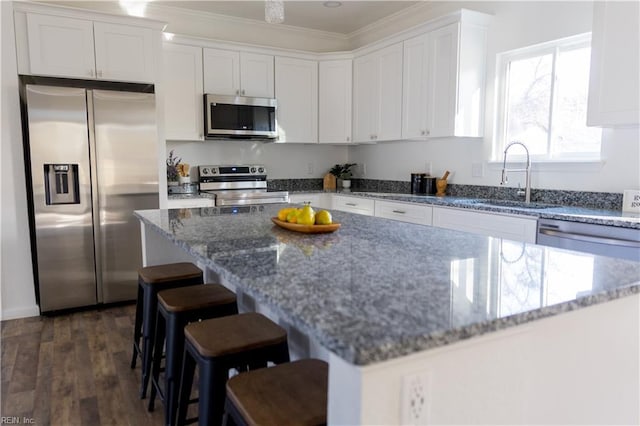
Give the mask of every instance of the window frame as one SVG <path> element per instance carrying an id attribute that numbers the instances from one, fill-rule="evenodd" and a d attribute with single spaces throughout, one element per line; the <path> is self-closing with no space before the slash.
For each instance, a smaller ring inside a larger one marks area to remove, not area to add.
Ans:
<path id="1" fill-rule="evenodd" d="M 600 149 L 596 152 L 586 152 L 562 154 L 553 154 L 553 115 L 557 104 L 556 77 L 556 66 L 559 52 L 587 46 L 591 48 L 591 33 L 589 32 L 498 53 L 496 63 L 496 113 L 494 121 L 494 138 L 492 157 L 493 161 L 502 161 L 505 147 L 507 143 L 507 110 L 509 66 L 511 62 L 531 58 L 548 54 L 552 54 L 551 102 L 549 108 L 549 133 L 547 137 L 547 154 L 531 154 L 531 159 L 537 162 L 562 163 L 562 162 L 581 163 L 598 162 L 602 160 L 602 135 L 600 139 Z M 515 151 L 510 156 L 511 160 L 524 161 L 525 155 Z"/>

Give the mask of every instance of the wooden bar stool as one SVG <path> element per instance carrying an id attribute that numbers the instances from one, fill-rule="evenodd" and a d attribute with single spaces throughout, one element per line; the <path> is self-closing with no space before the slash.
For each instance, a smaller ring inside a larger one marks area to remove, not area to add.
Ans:
<path id="1" fill-rule="evenodd" d="M 224 411 L 225 387 L 230 369 L 236 368 L 242 371 L 247 367 L 251 370 L 257 368 L 266 367 L 269 361 L 278 364 L 288 362 L 289 357 L 286 331 L 263 315 L 256 313 L 247 313 L 232 316 L 207 320 L 187 325 L 184 330 L 185 344 L 178 406 L 177 425 L 186 425 L 196 420 L 186 418 L 196 364 L 198 368 L 199 377 L 198 392 L 198 425 L 220 425 Z"/>
<path id="2" fill-rule="evenodd" d="M 276 426 L 293 425 L 299 426 L 326 425 L 327 419 L 328 363 L 314 359 L 305 359 L 268 368 L 240 374 L 229 379 L 226 386 L 227 395 L 225 405 L 225 425 L 252 426 Z"/>
<path id="3" fill-rule="evenodd" d="M 151 370 L 151 358 L 157 308 L 157 293 L 162 290 L 198 284 L 203 284 L 203 272 L 191 262 L 176 263 L 144 267 L 138 271 L 138 286 L 134 332 L 133 352 L 130 368 L 135 369 L 137 357 L 140 356 L 142 363 L 140 398 L 145 398 Z"/>
<path id="4" fill-rule="evenodd" d="M 149 411 L 153 411 L 156 393 L 164 403 L 165 413 L 165 424 L 169 426 L 173 425 L 176 413 L 178 388 L 184 348 L 184 327 L 191 322 L 234 314 L 238 313 L 235 294 L 220 284 L 205 284 L 160 291 L 157 296 L 158 302 L 158 308 L 153 353 L 153 363 L 149 404 Z M 164 379 L 163 387 L 159 385 L 163 347 L 166 339 Z"/>

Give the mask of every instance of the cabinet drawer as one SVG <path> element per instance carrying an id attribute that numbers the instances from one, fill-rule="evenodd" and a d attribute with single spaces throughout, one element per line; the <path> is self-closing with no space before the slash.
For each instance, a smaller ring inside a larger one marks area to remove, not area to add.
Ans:
<path id="1" fill-rule="evenodd" d="M 374 200 L 355 197 L 335 196 L 334 195 L 333 206 L 334 209 L 353 213 L 374 216 Z"/>
<path id="2" fill-rule="evenodd" d="M 535 243 L 537 229 L 537 219 L 520 217 L 508 216 L 492 213 L 487 213 L 451 208 L 433 207 L 433 226 L 450 229 L 465 231 L 483 235 L 531 243 Z"/>
<path id="3" fill-rule="evenodd" d="M 428 206 L 375 200 L 375 216 L 407 222 L 425 225 L 431 225 L 433 208 Z"/>
<path id="4" fill-rule="evenodd" d="M 215 205 L 215 200 L 208 198 L 191 198 L 187 199 L 169 199 L 167 205 L 169 209 L 184 208 L 212 207 L 216 206 Z"/>

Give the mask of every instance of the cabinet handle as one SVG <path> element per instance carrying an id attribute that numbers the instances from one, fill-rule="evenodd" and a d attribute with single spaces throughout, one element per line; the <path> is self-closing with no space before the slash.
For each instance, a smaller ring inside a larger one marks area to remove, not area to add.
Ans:
<path id="1" fill-rule="evenodd" d="M 421 135 L 426 135 L 427 132 L 424 130 L 422 130 L 421 133 Z"/>
<path id="2" fill-rule="evenodd" d="M 400 214 L 406 214 L 406 211 L 398 210 L 394 210 L 391 212 L 395 213 Z"/>
<path id="3" fill-rule="evenodd" d="M 244 89 L 241 91 L 242 95 L 245 95 L 245 90 Z"/>
<path id="4" fill-rule="evenodd" d="M 427 137 L 429 134 L 430 136 L 430 132 L 428 129 L 426 132 Z"/>
<path id="5" fill-rule="evenodd" d="M 356 203 L 352 203 L 346 202 L 348 203 L 344 203 L 348 206 L 351 206 L 354 207 L 358 205 Z"/>
<path id="6" fill-rule="evenodd" d="M 240 93 L 239 89 L 238 91 L 237 89 L 235 92 L 236 95 L 239 95 Z"/>
<path id="7" fill-rule="evenodd" d="M 350 137 L 346 137 L 346 141 L 349 142 L 350 141 Z"/>

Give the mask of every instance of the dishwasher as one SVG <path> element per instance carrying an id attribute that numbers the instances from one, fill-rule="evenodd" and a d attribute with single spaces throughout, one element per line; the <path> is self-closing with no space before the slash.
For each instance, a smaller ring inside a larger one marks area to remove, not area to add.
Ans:
<path id="1" fill-rule="evenodd" d="M 567 221 L 562 220 L 538 219 L 537 244 L 607 256 L 627 259 L 636 261 L 640 261 L 640 229 Z"/>

